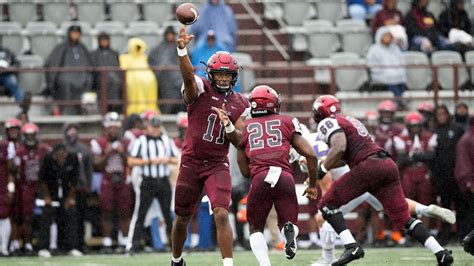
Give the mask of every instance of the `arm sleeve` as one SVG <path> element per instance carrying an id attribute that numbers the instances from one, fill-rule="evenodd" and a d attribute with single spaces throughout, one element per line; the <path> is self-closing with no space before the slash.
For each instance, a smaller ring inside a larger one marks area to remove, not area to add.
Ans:
<path id="1" fill-rule="evenodd" d="M 39 180 L 44 182 L 48 182 L 50 178 L 49 167 L 49 166 L 51 162 L 50 157 L 51 156 L 48 155 L 44 156 L 42 162 L 41 160 L 40 169 L 38 175 L 39 176 Z"/>
<path id="2" fill-rule="evenodd" d="M 198 87 L 198 96 L 203 93 L 204 93 L 204 84 L 202 78 L 196 75 L 194 75 L 197 87 Z M 181 94 L 184 95 L 184 91 L 185 87 L 184 86 L 184 82 L 181 87 Z"/>
<path id="3" fill-rule="evenodd" d="M 8 144 L 7 151 L 7 159 L 9 160 L 13 160 L 15 158 L 16 154 L 15 146 L 13 142 L 9 142 Z"/>
<path id="4" fill-rule="evenodd" d="M 341 131 L 342 129 L 339 124 L 337 120 L 333 118 L 327 118 L 323 120 L 318 124 L 318 138 L 324 142 L 329 144 L 330 138 L 332 134 L 338 131 Z"/>
<path id="5" fill-rule="evenodd" d="M 170 146 L 171 156 L 173 157 L 177 157 L 179 154 L 179 152 L 177 148 L 173 139 L 169 138 L 168 137 L 169 144 L 170 142 Z"/>
<path id="6" fill-rule="evenodd" d="M 99 144 L 96 139 L 92 139 L 94 140 L 91 140 L 90 144 L 91 146 L 91 150 L 92 154 L 97 155 L 101 155 L 102 153 L 102 149 L 100 145 Z"/>

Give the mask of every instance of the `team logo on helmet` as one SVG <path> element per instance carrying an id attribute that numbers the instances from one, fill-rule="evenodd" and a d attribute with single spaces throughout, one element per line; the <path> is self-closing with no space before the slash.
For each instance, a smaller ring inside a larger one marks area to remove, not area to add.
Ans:
<path id="1" fill-rule="evenodd" d="M 276 113 L 279 113 L 280 99 L 278 93 L 272 88 L 265 85 L 261 85 L 254 88 L 250 94 L 249 99 L 251 103 L 251 116 L 258 116 Z"/>

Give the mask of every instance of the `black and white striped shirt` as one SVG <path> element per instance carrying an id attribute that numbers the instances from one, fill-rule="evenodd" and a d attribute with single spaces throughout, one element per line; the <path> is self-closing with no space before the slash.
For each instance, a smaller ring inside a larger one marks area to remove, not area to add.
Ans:
<path id="1" fill-rule="evenodd" d="M 147 160 L 151 158 L 158 157 L 174 157 L 178 156 L 178 151 L 173 140 L 163 133 L 160 137 L 154 137 L 143 135 L 134 141 L 130 154 L 131 157 Z M 141 166 L 142 174 L 144 177 L 161 178 L 167 177 L 170 175 L 170 171 L 169 164 L 149 164 Z"/>

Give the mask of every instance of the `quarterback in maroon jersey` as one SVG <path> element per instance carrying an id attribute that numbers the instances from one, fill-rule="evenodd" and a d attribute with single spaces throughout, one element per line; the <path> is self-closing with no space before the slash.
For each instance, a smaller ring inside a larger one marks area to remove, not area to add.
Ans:
<path id="1" fill-rule="evenodd" d="M 39 186 L 39 176 L 40 164 L 43 158 L 51 149 L 49 145 L 40 142 L 37 136 L 39 132 L 39 129 L 37 125 L 33 123 L 27 123 L 22 126 L 21 131 L 23 138 L 23 142 L 17 152 L 17 157 L 20 161 L 20 178 L 19 185 L 21 193 L 21 204 L 20 221 L 22 221 L 21 230 L 23 236 L 25 253 L 29 254 L 33 254 L 32 240 L 33 236 L 32 226 L 33 218 L 33 212 Z"/>
<path id="2" fill-rule="evenodd" d="M 342 213 L 338 208 L 365 192 L 371 192 L 382 204 L 385 212 L 395 225 L 405 226 L 407 233 L 431 250 L 435 255 L 439 265 L 451 265 L 454 260 L 450 252 L 442 247 L 429 233 L 427 229 L 419 219 L 411 218 L 402 188 L 397 165 L 382 148 L 374 143 L 364 125 L 358 120 L 349 116 L 340 115 L 340 104 L 338 99 L 331 95 L 324 95 L 317 98 L 313 107 L 313 117 L 318 124 L 318 136 L 331 147 L 326 159 L 318 171 L 318 177 L 322 177 L 330 170 L 346 162 L 351 170 L 335 181 L 319 203 L 319 207 L 324 217 L 339 235 L 345 246 L 345 250 L 341 257 L 332 263 L 332 265 L 344 265 L 354 260 L 362 258 L 364 254 L 362 247 L 357 243 L 347 228 Z"/>
<path id="3" fill-rule="evenodd" d="M 182 95 L 187 106 L 188 118 L 188 128 L 182 150 L 181 163 L 175 191 L 175 210 L 176 216 L 173 227 L 172 236 L 172 265 L 183 265 L 182 252 L 187 233 L 187 226 L 191 218 L 196 205 L 199 201 L 201 193 L 204 188 L 211 203 L 217 230 L 217 240 L 220 248 L 224 266 L 233 265 L 232 245 L 233 247 L 232 232 L 228 217 L 232 187 L 227 158 L 230 141 L 225 134 L 223 124 L 220 120 L 216 111 L 226 103 L 232 123 L 233 121 L 239 129 L 242 124 L 244 112 L 249 105 L 246 98 L 233 90 L 238 77 L 240 67 L 234 57 L 229 52 L 218 52 L 211 56 L 206 64 L 207 79 L 194 75 L 193 67 L 187 54 L 186 45 L 192 40 L 193 36 L 187 34 L 185 26 L 180 31 L 177 45 L 180 68 L 183 80 Z"/>
<path id="4" fill-rule="evenodd" d="M 251 105 L 250 113 L 252 118 L 244 122 L 242 142 L 239 147 L 237 158 L 240 170 L 245 177 L 252 177 L 252 184 L 248 193 L 247 216 L 250 227 L 250 245 L 260 265 L 270 265 L 267 245 L 263 233 L 268 215 L 274 204 L 278 217 L 278 225 L 285 240 L 285 251 L 287 259 L 292 259 L 296 254 L 297 247 L 296 240 L 299 230 L 297 225 L 298 205 L 292 168 L 289 162 L 290 148 L 294 147 L 299 153 L 307 158 L 310 178 L 310 187 L 305 191 L 312 199 L 316 199 L 316 175 L 317 171 L 316 156 L 312 147 L 302 136 L 301 127 L 297 119 L 291 116 L 279 114 L 280 100 L 275 90 L 268 86 L 262 85 L 253 89 L 249 98 Z"/>

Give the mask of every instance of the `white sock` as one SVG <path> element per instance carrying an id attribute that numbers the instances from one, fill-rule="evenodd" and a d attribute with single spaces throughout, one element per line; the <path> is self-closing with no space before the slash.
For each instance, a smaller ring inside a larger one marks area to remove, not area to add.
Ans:
<path id="1" fill-rule="evenodd" d="M 4 219 L 0 219 L 0 252 L 4 254 L 8 254 L 8 247 L 11 231 L 11 225 L 9 217 Z"/>
<path id="2" fill-rule="evenodd" d="M 122 231 L 119 230 L 118 237 L 118 242 L 119 246 L 126 246 L 128 242 L 128 237 L 123 235 Z"/>
<path id="3" fill-rule="evenodd" d="M 251 234 L 249 238 L 252 251 L 261 266 L 267 265 L 271 265 L 270 260 L 268 254 L 268 247 L 263 234 L 264 233 L 258 232 Z"/>
<path id="4" fill-rule="evenodd" d="M 433 254 L 435 254 L 440 251 L 444 250 L 444 249 L 437 241 L 433 236 L 431 236 L 425 241 L 424 246 L 431 250 Z"/>
<path id="5" fill-rule="evenodd" d="M 191 240 L 190 247 L 194 247 L 198 246 L 199 242 L 200 239 L 199 234 L 193 233 L 191 235 Z"/>
<path id="6" fill-rule="evenodd" d="M 351 244 L 356 242 L 354 238 L 349 230 L 350 229 L 346 229 L 339 234 L 342 241 L 344 245 Z"/>
<path id="7" fill-rule="evenodd" d="M 106 247 L 111 247 L 112 245 L 112 241 L 111 237 L 103 237 L 102 242 L 103 246 Z"/>
<path id="8" fill-rule="evenodd" d="M 335 257 L 335 242 L 337 235 L 333 228 L 332 227 L 328 222 L 324 222 L 323 225 L 320 230 L 320 235 L 322 246 L 322 257 L 327 261 L 332 261 Z"/>
<path id="9" fill-rule="evenodd" d="M 10 252 L 14 252 L 14 251 L 19 249 L 20 248 L 19 241 L 17 240 L 12 240 L 10 246 Z"/>
<path id="10" fill-rule="evenodd" d="M 311 243 L 315 243 L 316 244 L 318 240 L 317 233 L 315 232 L 310 232 L 309 234 L 309 238 L 311 242 Z"/>
<path id="11" fill-rule="evenodd" d="M 223 266 L 233 266 L 233 258 L 224 258 L 223 261 Z"/>
<path id="12" fill-rule="evenodd" d="M 418 203 L 417 203 L 415 207 L 416 213 L 416 214 L 425 216 L 426 211 L 428 208 L 428 206 Z"/>
<path id="13" fill-rule="evenodd" d="M 29 243 L 27 243 L 24 245 L 25 249 L 30 250 L 28 251 L 33 251 L 33 249 L 32 244 L 28 242 Z"/>
<path id="14" fill-rule="evenodd" d="M 57 249 L 57 242 L 58 230 L 57 225 L 56 223 L 52 223 L 50 226 L 50 249 L 52 250 Z"/>
<path id="15" fill-rule="evenodd" d="M 182 259 L 182 256 L 178 257 L 180 258 L 176 258 L 172 257 L 172 261 L 175 263 L 179 263 Z"/>

